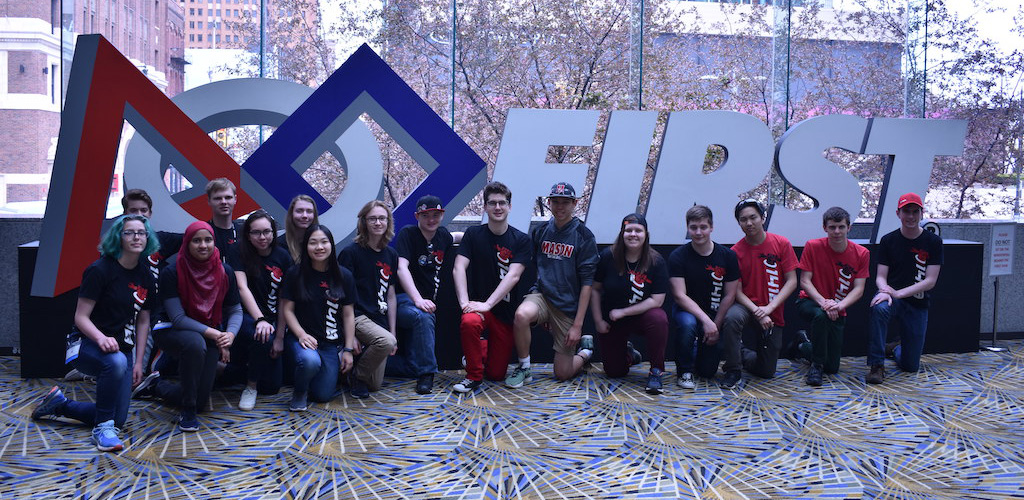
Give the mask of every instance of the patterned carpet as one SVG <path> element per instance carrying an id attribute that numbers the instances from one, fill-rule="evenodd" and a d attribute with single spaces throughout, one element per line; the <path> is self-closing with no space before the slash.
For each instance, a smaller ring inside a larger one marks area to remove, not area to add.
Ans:
<path id="1" fill-rule="evenodd" d="M 392 381 L 366 401 L 343 396 L 300 415 L 286 411 L 290 390 L 258 400 L 256 411 L 237 410 L 238 390 L 215 393 L 215 412 L 201 418 L 201 432 L 182 434 L 174 426 L 175 411 L 153 402 L 135 400 L 123 435 L 127 448 L 118 454 L 97 452 L 89 442 L 89 428 L 52 421 L 33 422 L 29 417 L 36 400 L 56 381 L 20 379 L 18 357 L 0 358 L 0 498 L 360 498 L 487 498 L 829 498 L 1000 499 L 1024 497 L 1024 342 L 1014 341 L 1009 352 L 927 355 L 920 374 L 899 374 L 891 364 L 885 385 L 865 386 L 863 358 L 845 358 L 840 373 L 815 390 L 802 384 L 806 365 L 783 360 L 776 380 L 749 380 L 741 389 L 723 390 L 701 381 L 695 391 L 680 389 L 666 376 L 666 395 L 650 396 L 641 389 L 647 365 L 637 366 L 625 380 L 608 380 L 597 366 L 570 383 L 554 382 L 549 365 L 534 368 L 543 376 L 525 388 L 511 390 L 492 383 L 468 398 L 455 395 L 446 389 L 463 377 L 461 372 L 440 373 L 434 395 L 423 397 L 414 394 L 412 381 Z M 59 382 L 70 396 L 84 400 L 94 395 L 91 382 Z"/>

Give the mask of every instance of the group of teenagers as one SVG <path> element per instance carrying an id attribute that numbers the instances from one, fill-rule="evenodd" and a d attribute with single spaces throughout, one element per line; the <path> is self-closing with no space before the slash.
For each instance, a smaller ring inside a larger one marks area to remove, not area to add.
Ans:
<path id="1" fill-rule="evenodd" d="M 311 402 L 328 402 L 338 394 L 339 378 L 355 399 L 380 389 L 385 376 L 415 378 L 415 393 L 431 394 L 436 371 L 435 328 L 442 282 L 451 279 L 461 316 L 459 330 L 466 376 L 449 389 L 457 393 L 472 393 L 488 379 L 516 389 L 533 380 L 530 354 L 533 327 L 540 325 L 552 334 L 554 355 L 553 372 L 558 381 L 574 378 L 594 356 L 596 335 L 606 376 L 623 377 L 644 358 L 630 339 L 644 336 L 650 369 L 644 387 L 649 394 L 662 394 L 671 313 L 678 385 L 691 390 L 702 377 L 730 390 L 742 382 L 742 370 L 759 377 L 773 378 L 783 342 L 783 303 L 800 286 L 797 310 L 810 324 L 810 335 L 799 334 L 799 350 L 810 362 L 805 381 L 814 387 L 839 370 L 846 312 L 864 293 L 870 257 L 866 248 L 849 240 L 850 214 L 836 206 L 823 212 L 825 237 L 808 241 L 799 262 L 788 239 L 765 231 L 765 208 L 754 199 L 739 201 L 733 214 L 745 236 L 730 248 L 711 240 L 714 222 L 710 208 L 696 204 L 685 213 L 688 241 L 664 258 L 651 246 L 646 218 L 636 212 L 623 217 L 615 243 L 599 252 L 593 233 L 574 214 L 579 198 L 571 183 L 555 183 L 545 201 L 552 216 L 527 234 L 508 224 L 513 194 L 502 182 L 490 182 L 482 190 L 486 222 L 453 234 L 443 226 L 443 200 L 425 195 L 416 203 L 416 222 L 395 234 L 391 209 L 378 199 L 359 210 L 355 240 L 338 253 L 332 231 L 320 223 L 313 199 L 300 194 L 289 205 L 283 235 L 271 214 L 257 209 L 240 222 L 233 219 L 236 188 L 228 179 L 214 179 L 206 188 L 212 219 L 191 223 L 182 234 L 155 232 L 149 224 L 153 200 L 142 190 L 129 190 L 122 201 L 125 214 L 115 219 L 98 246 L 102 257 L 85 270 L 65 357 L 70 366 L 97 379 L 95 402 L 70 400 L 57 385 L 39 399 L 31 417 L 67 417 L 93 426 L 92 439 L 99 451 L 122 450 L 119 434 L 132 398 L 157 398 L 180 409 L 177 425 L 182 432 L 198 431 L 216 378 L 245 382 L 238 408 L 251 411 L 259 394 L 275 394 L 289 380 L 293 388 L 289 410 L 304 411 Z M 927 323 L 928 292 L 935 284 L 942 261 L 942 239 L 921 229 L 922 200 L 910 192 L 897 203 L 901 227 L 883 237 L 878 247 L 877 293 L 871 300 L 867 383 L 883 383 L 885 356 L 894 357 L 902 371 L 918 371 Z M 901 342 L 886 344 L 890 317 L 902 319 Z M 530 266 L 536 271 L 536 282 L 519 284 Z M 744 330 L 756 332 L 757 341 L 744 343 Z M 452 273 L 441 272 L 453 253 Z"/>

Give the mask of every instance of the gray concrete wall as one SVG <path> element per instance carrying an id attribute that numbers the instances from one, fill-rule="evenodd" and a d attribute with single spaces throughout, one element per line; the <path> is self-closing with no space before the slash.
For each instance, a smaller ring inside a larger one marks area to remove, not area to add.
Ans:
<path id="1" fill-rule="evenodd" d="M 5 318 L 0 324 L 0 353 L 17 352 L 20 342 L 19 325 L 20 309 L 18 289 L 18 246 L 38 239 L 42 220 L 39 216 L 22 217 L 7 215 L 0 218 L 0 268 L 7 271 L 0 273 L 0 317 Z"/>
<path id="2" fill-rule="evenodd" d="M 17 246 L 38 239 L 42 218 L 34 217 L 0 216 L 0 268 L 9 270 L 0 275 L 0 316 L 8 320 L 0 322 L 0 353 L 18 349 L 20 341 L 18 327 L 19 312 Z M 1024 282 L 1024 223 L 1016 223 L 1014 265 L 1015 274 L 999 278 L 1000 295 L 999 300 L 998 333 L 1021 337 L 1024 332 Z M 979 327 L 983 340 L 991 337 L 992 328 L 994 293 L 993 279 L 987 276 L 989 268 L 988 246 L 991 241 L 991 229 L 993 224 L 1011 221 L 935 220 L 940 226 L 942 238 L 949 240 L 955 239 L 980 242 L 986 245 L 986 255 L 983 269 L 986 276 L 983 280 L 981 315 Z M 851 238 L 868 238 L 870 229 L 868 224 L 854 224 Z M 454 230 L 464 228 L 478 221 L 458 220 L 449 226 Z"/>

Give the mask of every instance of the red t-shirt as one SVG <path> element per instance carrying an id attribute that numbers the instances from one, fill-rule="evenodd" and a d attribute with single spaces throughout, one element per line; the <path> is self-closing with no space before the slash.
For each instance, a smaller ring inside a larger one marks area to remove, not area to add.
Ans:
<path id="1" fill-rule="evenodd" d="M 844 252 L 838 253 L 832 250 L 826 237 L 807 241 L 801 257 L 799 267 L 803 271 L 812 273 L 811 281 L 816 290 L 826 299 L 843 300 L 853 288 L 854 279 L 868 279 L 870 257 L 869 252 L 866 248 L 849 240 Z M 801 290 L 800 297 L 808 298 L 806 292 Z M 840 315 L 846 316 L 845 309 Z"/>
<path id="2" fill-rule="evenodd" d="M 751 245 L 743 238 L 732 247 L 738 256 L 741 274 L 742 291 L 756 306 L 766 306 L 781 290 L 785 283 L 785 274 L 797 268 L 798 263 L 792 246 L 786 237 L 771 233 L 766 233 L 766 240 L 759 245 Z M 784 306 L 780 305 L 770 316 L 776 326 L 784 326 Z"/>

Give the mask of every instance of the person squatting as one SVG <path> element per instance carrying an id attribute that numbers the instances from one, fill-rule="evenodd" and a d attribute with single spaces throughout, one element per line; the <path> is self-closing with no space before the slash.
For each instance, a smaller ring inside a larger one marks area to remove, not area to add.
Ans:
<path id="1" fill-rule="evenodd" d="M 132 398 L 155 398 L 178 409 L 177 426 L 183 433 L 199 430 L 215 384 L 243 386 L 237 409 L 252 411 L 261 395 L 272 395 L 291 384 L 290 411 L 303 412 L 313 403 L 328 403 L 346 390 L 352 398 L 367 398 L 382 387 L 384 377 L 413 379 L 415 394 L 432 394 L 438 365 L 435 352 L 437 316 L 449 301 L 439 300 L 439 290 L 453 287 L 465 378 L 449 388 L 458 395 L 481 391 L 486 379 L 516 390 L 535 380 L 530 354 L 534 327 L 551 332 L 554 378 L 565 382 L 583 371 L 599 352 L 607 378 L 623 378 L 646 357 L 632 342 L 642 338 L 649 366 L 642 388 L 649 394 L 662 394 L 667 346 L 675 348 L 676 385 L 690 391 L 700 383 L 729 390 L 742 386 L 744 373 L 766 379 L 774 377 L 783 348 L 784 304 L 799 287 L 795 308 L 810 329 L 798 331 L 794 352 L 807 359 L 806 385 L 819 386 L 839 370 L 847 312 L 865 294 L 870 258 L 868 249 L 848 239 L 852 216 L 837 206 L 823 212 L 823 237 L 806 241 L 799 261 L 787 238 L 765 231 L 765 206 L 753 199 L 741 200 L 732 213 L 744 236 L 729 248 L 713 240 L 714 216 L 708 207 L 697 204 L 685 212 L 683 230 L 687 240 L 664 257 L 652 247 L 646 217 L 635 212 L 622 217 L 615 242 L 599 252 L 594 235 L 575 214 L 580 198 L 569 182 L 554 183 L 545 201 L 552 218 L 525 232 L 509 225 L 513 193 L 501 182 L 491 182 L 482 189 L 486 222 L 455 233 L 443 226 L 444 200 L 429 194 L 416 201 L 415 223 L 396 231 L 390 206 L 372 199 L 358 212 L 355 240 L 340 250 L 310 196 L 295 196 L 282 226 L 264 209 L 235 220 L 236 186 L 222 177 L 205 187 L 212 217 L 190 224 L 183 233 L 157 232 L 151 228 L 152 199 L 144 190 L 128 189 L 122 201 L 124 214 L 115 219 L 99 242 L 100 258 L 85 270 L 64 355 L 74 377 L 94 377 L 97 391 L 93 402 L 71 400 L 55 385 L 35 405 L 31 418 L 66 417 L 92 426 L 92 443 L 101 451 L 123 450 L 120 434 Z M 936 284 L 943 256 L 942 239 L 922 228 L 923 202 L 916 193 L 901 195 L 896 212 L 902 226 L 880 239 L 875 283 L 878 292 L 870 300 L 866 383 L 884 383 L 886 356 L 903 372 L 918 372 L 927 328 L 929 292 Z M 901 321 L 901 340 L 888 343 L 888 324 L 896 317 Z"/>

